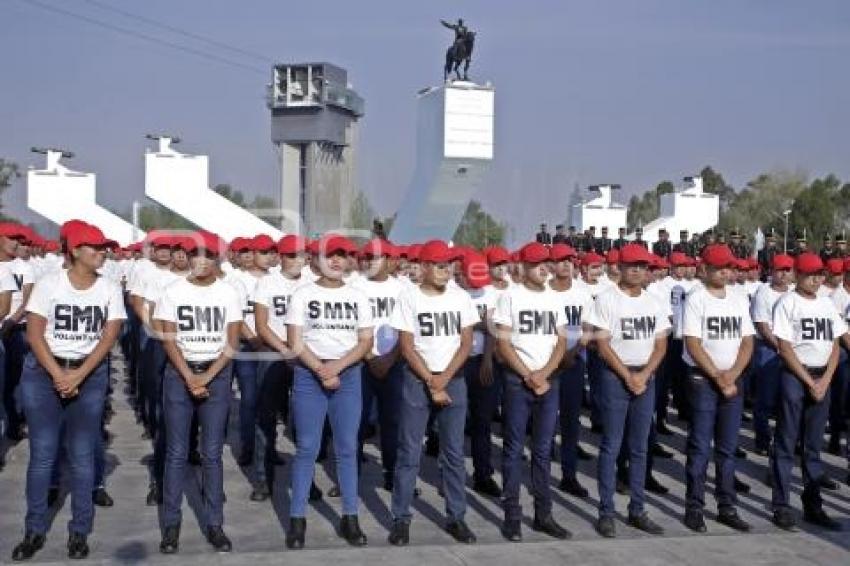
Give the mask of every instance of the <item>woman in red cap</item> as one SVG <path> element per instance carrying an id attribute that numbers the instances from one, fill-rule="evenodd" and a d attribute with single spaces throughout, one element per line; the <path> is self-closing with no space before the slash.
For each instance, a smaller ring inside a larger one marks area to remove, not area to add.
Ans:
<path id="1" fill-rule="evenodd" d="M 69 524 L 68 557 L 74 559 L 86 558 L 89 551 L 87 540 L 93 525 L 94 454 L 100 435 L 101 420 L 109 381 L 107 357 L 118 336 L 125 313 L 121 291 L 118 285 L 98 275 L 97 271 L 103 264 L 105 239 L 100 230 L 91 226 L 82 226 L 67 235 L 70 268 L 41 279 L 36 285 L 27 304 L 27 336 L 31 349 L 25 361 L 21 384 L 21 399 L 29 429 L 30 459 L 27 476 L 27 503 L 26 532 L 24 539 L 13 551 L 13 560 L 29 559 L 43 546 L 49 525 L 48 490 L 55 461 L 59 453 L 60 434 L 63 428 L 71 472 L 72 516 Z"/>

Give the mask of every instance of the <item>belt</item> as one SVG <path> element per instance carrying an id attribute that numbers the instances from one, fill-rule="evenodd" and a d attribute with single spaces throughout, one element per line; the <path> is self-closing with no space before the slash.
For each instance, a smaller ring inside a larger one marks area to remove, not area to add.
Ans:
<path id="1" fill-rule="evenodd" d="M 210 360 L 206 361 L 198 361 L 200 362 L 192 361 L 186 361 L 187 365 L 191 371 L 195 374 L 200 374 L 206 372 L 213 364 L 216 360 Z"/>
<path id="2" fill-rule="evenodd" d="M 63 357 L 54 356 L 54 360 L 56 361 L 58 365 L 64 369 L 76 369 L 82 366 L 88 356 L 81 358 L 77 359 L 61 358 Z"/>
<path id="3" fill-rule="evenodd" d="M 816 378 L 822 377 L 826 370 L 826 366 L 815 367 L 803 366 L 809 374 Z"/>
<path id="4" fill-rule="evenodd" d="M 639 372 L 643 370 L 646 366 L 647 365 L 635 366 L 626 365 L 627 369 L 631 372 Z"/>

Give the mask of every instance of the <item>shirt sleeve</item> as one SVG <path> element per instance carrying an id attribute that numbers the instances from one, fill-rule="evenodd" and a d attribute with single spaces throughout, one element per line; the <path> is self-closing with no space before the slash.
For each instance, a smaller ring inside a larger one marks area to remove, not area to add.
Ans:
<path id="1" fill-rule="evenodd" d="M 14 277 L 11 271 L 4 267 L 0 267 L 0 292 L 11 291 L 13 292 L 18 290 Z"/>
<path id="2" fill-rule="evenodd" d="M 772 314 L 768 311 L 765 299 L 767 294 L 766 290 L 760 289 L 756 294 L 753 301 L 752 316 L 753 322 L 766 323 L 772 323 Z"/>
<path id="3" fill-rule="evenodd" d="M 35 281 L 34 270 L 32 266 L 28 264 L 23 264 L 23 268 L 21 273 L 22 277 L 22 285 L 33 284 Z"/>
<path id="4" fill-rule="evenodd" d="M 371 328 L 375 326 L 372 311 L 368 298 L 364 292 L 357 290 L 358 302 L 358 329 Z"/>
<path id="5" fill-rule="evenodd" d="M 410 292 L 406 291 L 399 296 L 399 299 L 390 317 L 389 325 L 399 331 L 414 333 L 415 329 L 415 316 L 413 304 L 413 298 Z"/>
<path id="6" fill-rule="evenodd" d="M 304 289 L 301 289 L 292 294 L 287 310 L 285 321 L 286 325 L 304 326 L 305 294 Z"/>
<path id="7" fill-rule="evenodd" d="M 702 325 L 701 300 L 699 294 L 695 294 L 688 297 L 687 301 L 685 302 L 682 332 L 683 336 L 688 336 L 702 338 Z"/>
<path id="8" fill-rule="evenodd" d="M 171 290 L 167 287 L 160 296 L 159 299 L 155 305 L 154 314 L 154 319 L 170 322 L 176 322 L 175 308 Z"/>
<path id="9" fill-rule="evenodd" d="M 512 327 L 511 306 L 511 297 L 509 291 L 501 294 L 497 301 L 493 317 L 493 322 L 507 327 Z"/>
<path id="10" fill-rule="evenodd" d="M 54 278 L 42 279 L 33 288 L 26 306 L 27 311 L 41 316 L 48 319 L 50 307 L 50 299 L 52 292 L 50 281 Z"/>
<path id="11" fill-rule="evenodd" d="M 671 307 L 657 300 L 654 301 L 657 303 L 657 311 L 658 315 L 657 318 L 656 333 L 655 331 L 656 336 L 667 333 L 672 327 L 670 319 L 672 314 Z M 685 301 L 685 308 L 687 305 L 687 301 Z"/>
<path id="12" fill-rule="evenodd" d="M 782 339 L 788 342 L 794 342 L 793 326 L 789 304 L 792 301 L 788 300 L 780 299 L 774 308 L 773 313 L 772 329 L 773 333 L 777 338 Z"/>
<path id="13" fill-rule="evenodd" d="M 243 302 L 239 294 L 238 294 L 234 288 L 229 294 L 229 299 L 226 305 L 226 323 L 239 322 L 243 321 Z"/>
<path id="14" fill-rule="evenodd" d="M 119 285 L 110 280 L 108 284 L 109 292 L 108 315 L 108 320 L 123 320 L 127 318 L 122 292 Z"/>
<path id="15" fill-rule="evenodd" d="M 586 323 L 603 330 L 611 332 L 611 325 L 606 306 L 607 301 L 605 296 L 599 296 L 594 302 L 588 312 Z"/>

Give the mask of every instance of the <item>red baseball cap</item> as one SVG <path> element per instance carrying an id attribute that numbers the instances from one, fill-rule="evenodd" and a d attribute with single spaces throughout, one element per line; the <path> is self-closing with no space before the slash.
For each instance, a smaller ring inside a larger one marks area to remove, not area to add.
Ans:
<path id="1" fill-rule="evenodd" d="M 581 264 L 585 266 L 596 265 L 601 265 L 606 262 L 604 257 L 594 252 L 589 252 L 584 255 L 581 259 Z"/>
<path id="2" fill-rule="evenodd" d="M 616 265 L 619 261 L 620 254 L 618 249 L 612 248 L 607 252 L 606 257 L 606 263 L 610 265 Z"/>
<path id="3" fill-rule="evenodd" d="M 563 243 L 555 243 L 550 250 L 550 258 L 554 261 L 561 261 L 575 257 L 578 253 L 570 246 Z"/>
<path id="4" fill-rule="evenodd" d="M 88 223 L 78 219 L 72 219 L 62 224 L 59 231 L 59 239 L 66 239 L 69 233 L 80 227 L 88 226 Z M 6 235 L 1 233 L 0 233 L 0 235 Z"/>
<path id="5" fill-rule="evenodd" d="M 829 274 L 834 275 L 839 275 L 843 274 L 844 270 L 844 260 L 841 258 L 830 258 L 826 263 L 826 267 Z"/>
<path id="6" fill-rule="evenodd" d="M 44 244 L 44 250 L 47 252 L 54 252 L 59 251 L 60 247 L 59 242 L 54 240 L 47 240 Z"/>
<path id="7" fill-rule="evenodd" d="M 490 266 L 493 266 L 505 263 L 509 263 L 511 259 L 510 254 L 504 247 L 498 246 L 490 246 L 483 251 Z"/>
<path id="8" fill-rule="evenodd" d="M 650 254 L 650 269 L 669 269 L 670 265 L 664 258 L 655 254 Z"/>
<path id="9" fill-rule="evenodd" d="M 186 251 L 191 253 L 202 249 L 213 255 L 218 256 L 222 254 L 227 248 L 225 242 L 217 235 L 211 232 L 203 230 L 199 230 L 190 236 L 186 243 Z"/>
<path id="10" fill-rule="evenodd" d="M 242 237 L 235 237 L 230 243 L 230 250 L 235 252 L 250 251 L 252 250 L 251 241 L 250 239 Z"/>
<path id="11" fill-rule="evenodd" d="M 850 258 L 846 258 L 844 261 L 844 270 L 846 273 L 850 273 Z"/>
<path id="12" fill-rule="evenodd" d="M 345 254 L 357 253 L 357 248 L 347 237 L 336 235 L 332 235 L 317 241 L 319 255 L 328 256 L 338 252 L 342 252 Z"/>
<path id="13" fill-rule="evenodd" d="M 794 264 L 794 268 L 797 273 L 805 275 L 819 273 L 824 270 L 824 266 L 823 262 L 819 256 L 810 252 L 804 252 L 797 256 Z"/>
<path id="14" fill-rule="evenodd" d="M 312 255 L 317 255 L 319 252 L 319 240 L 311 240 L 307 239 L 309 240 L 305 240 L 305 251 Z"/>
<path id="15" fill-rule="evenodd" d="M 738 267 L 738 262 L 731 250 L 726 244 L 713 244 L 708 246 L 702 251 L 701 258 L 706 265 L 717 268 L 732 267 Z"/>
<path id="16" fill-rule="evenodd" d="M 305 251 L 306 246 L 306 242 L 305 238 L 294 234 L 283 236 L 278 242 L 277 247 L 279 254 L 294 254 Z"/>
<path id="17" fill-rule="evenodd" d="M 490 284 L 492 280 L 489 273 L 489 266 L 486 257 L 478 251 L 471 251 L 465 255 L 462 261 L 462 268 L 465 279 L 471 288 L 478 289 Z"/>
<path id="18" fill-rule="evenodd" d="M 68 249 L 71 250 L 83 245 L 92 246 L 105 246 L 108 241 L 99 228 L 88 224 L 84 226 L 77 226 L 68 234 L 66 239 Z"/>
<path id="19" fill-rule="evenodd" d="M 173 246 L 174 238 L 170 234 L 163 232 L 156 232 L 148 235 L 148 240 L 149 244 L 155 248 L 162 247 L 169 247 L 169 248 Z"/>
<path id="20" fill-rule="evenodd" d="M 441 240 L 431 240 L 422 245 L 419 251 L 418 257 L 421 262 L 436 263 L 443 263 L 452 261 L 455 256 L 456 251 L 449 247 L 447 243 Z"/>
<path id="21" fill-rule="evenodd" d="M 532 242 L 523 246 L 519 251 L 519 258 L 523 263 L 538 264 L 550 260 L 550 253 L 548 248 L 540 242 Z"/>
<path id="22" fill-rule="evenodd" d="M 398 255 L 391 243 L 382 239 L 376 238 L 367 242 L 362 248 L 360 254 L 365 257 L 379 257 L 383 256 L 390 257 L 397 257 Z"/>
<path id="23" fill-rule="evenodd" d="M 407 257 L 410 262 L 419 262 L 420 260 L 419 256 L 422 246 L 421 244 L 412 244 L 407 247 Z"/>
<path id="24" fill-rule="evenodd" d="M 790 255 L 784 254 L 776 254 L 772 259 L 771 265 L 772 269 L 777 270 L 789 269 L 789 270 L 794 268 L 794 259 Z"/>
<path id="25" fill-rule="evenodd" d="M 251 248 L 256 252 L 266 252 L 275 249 L 276 247 L 274 240 L 269 236 L 265 234 L 260 234 L 252 238 L 250 242 Z"/>
<path id="26" fill-rule="evenodd" d="M 651 258 L 649 252 L 641 245 L 633 243 L 625 244 L 620 250 L 619 259 L 620 264 L 647 264 L 651 263 Z"/>
<path id="27" fill-rule="evenodd" d="M 682 266 L 688 266 L 690 263 L 690 259 L 685 253 L 677 251 L 673 251 L 670 256 L 670 263 L 673 267 Z"/>
<path id="28" fill-rule="evenodd" d="M 748 270 L 760 270 L 760 265 L 757 259 L 752 257 L 748 259 Z"/>

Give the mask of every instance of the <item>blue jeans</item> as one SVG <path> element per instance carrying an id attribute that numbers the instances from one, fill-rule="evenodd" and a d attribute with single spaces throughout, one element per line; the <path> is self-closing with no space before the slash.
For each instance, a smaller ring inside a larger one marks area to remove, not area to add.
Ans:
<path id="1" fill-rule="evenodd" d="M 522 519 L 522 512 L 519 500 L 520 487 L 522 480 L 522 455 L 530 417 L 532 426 L 531 453 L 531 493 L 534 500 L 535 516 L 542 519 L 551 515 L 552 503 L 550 482 L 551 476 L 551 448 L 556 426 L 559 400 L 559 384 L 555 380 L 547 392 L 541 396 L 535 395 L 512 370 L 506 370 L 504 409 L 504 442 L 502 466 L 503 470 L 503 505 L 506 521 Z"/>
<path id="2" fill-rule="evenodd" d="M 447 516 L 453 521 L 463 520 L 466 510 L 464 446 L 464 433 L 467 405 L 467 394 L 466 381 L 458 374 L 447 384 L 446 391 L 452 400 L 450 405 L 438 408 L 432 405 L 426 386 L 405 366 L 399 433 L 399 445 L 392 497 L 391 509 L 394 519 L 410 522 L 413 516 L 410 511 L 420 464 L 423 440 L 431 411 L 435 411 L 435 418 L 439 431 L 439 464 Z"/>
<path id="3" fill-rule="evenodd" d="M 5 360 L 6 354 L 5 347 L 2 341 L 0 341 L 0 442 L 5 438 L 7 429 L 7 414 L 5 398 L 5 377 L 6 373 L 5 366 Z"/>
<path id="4" fill-rule="evenodd" d="M 479 376 L 482 363 L 482 355 L 469 358 L 463 369 L 468 392 L 469 412 L 469 430 L 471 442 L 474 481 L 479 482 L 484 481 L 492 477 L 494 473 L 492 462 L 492 424 L 498 405 L 503 381 L 502 366 L 494 361 L 492 383 L 488 385 L 482 385 Z"/>
<path id="5" fill-rule="evenodd" d="M 253 358 L 253 349 L 247 344 L 243 342 L 240 348 L 240 357 L 234 360 L 233 364 L 240 393 L 239 418 L 240 444 L 241 454 L 253 454 L 255 446 L 255 431 L 257 419 L 258 387 L 258 361 Z M 242 356 L 249 359 L 240 359 Z"/>
<path id="6" fill-rule="evenodd" d="M 737 499 L 734 487 L 735 461 L 735 451 L 737 447 L 743 407 L 743 391 L 739 391 L 733 398 L 727 399 L 710 379 L 700 372 L 692 368 L 689 374 L 690 396 L 690 404 L 692 411 L 687 443 L 686 477 L 687 481 L 686 500 L 686 508 L 690 510 L 703 510 L 705 503 L 705 483 L 712 442 L 714 442 L 715 468 L 715 495 L 719 511 L 731 510 L 735 506 Z"/>
<path id="7" fill-rule="evenodd" d="M 812 398 L 800 380 L 786 369 L 783 369 L 780 385 L 780 402 L 774 444 L 774 453 L 771 461 L 773 476 L 772 502 L 775 508 L 790 507 L 791 473 L 795 458 L 794 452 L 798 439 L 802 436 L 802 452 L 801 463 L 804 488 L 802 498 L 805 507 L 821 507 L 820 480 L 824 474 L 820 454 L 830 401 L 830 390 L 826 391 L 826 396 L 819 402 Z"/>
<path id="8" fill-rule="evenodd" d="M 563 478 L 576 478 L 577 470 L 577 451 L 580 432 L 580 415 L 584 386 L 584 380 L 585 362 L 580 356 L 576 356 L 574 366 L 561 372 L 558 378 L 560 393 L 560 433 L 561 437 L 560 458 Z"/>
<path id="9" fill-rule="evenodd" d="M 603 418 L 601 414 L 600 386 L 599 382 L 601 373 L 605 370 L 605 365 L 595 350 L 591 349 L 587 349 L 587 366 L 590 406 L 591 411 L 590 418 L 592 425 L 603 425 Z"/>
<path id="10" fill-rule="evenodd" d="M 324 424 L 327 415 L 330 420 L 334 450 L 337 462 L 337 473 L 342 501 L 343 515 L 356 515 L 358 511 L 358 467 L 357 458 L 358 436 L 362 407 L 362 366 L 358 363 L 347 368 L 340 376 L 340 387 L 332 391 L 324 389 L 313 372 L 300 365 L 295 366 L 292 395 L 294 420 L 297 428 L 295 457 L 292 464 L 292 496 L 290 510 L 290 518 L 305 518 L 310 487 L 313 479 L 314 469 L 321 443 Z"/>
<path id="11" fill-rule="evenodd" d="M 17 325 L 4 340 L 5 357 L 2 361 L 4 374 L 3 385 L 1 389 L 6 416 L 6 431 L 17 431 L 24 423 L 22 402 L 20 398 L 19 385 L 22 375 L 24 361 L 30 350 L 25 338 L 26 327 L 22 325 Z"/>
<path id="12" fill-rule="evenodd" d="M 843 347 L 840 352 L 839 364 L 830 386 L 831 392 L 831 400 L 829 414 L 829 419 L 831 435 L 836 438 L 840 437 L 841 433 L 846 431 L 846 426 L 845 422 L 847 414 L 846 408 L 848 381 L 850 374 L 850 361 L 846 350 Z"/>
<path id="13" fill-rule="evenodd" d="M 283 361 L 260 361 L 257 374 L 258 382 L 258 394 L 254 457 L 254 464 L 255 482 L 267 482 L 274 469 L 273 458 L 276 452 L 277 428 L 277 417 L 280 410 L 288 405 L 289 389 L 292 379 L 293 370 L 291 365 Z"/>
<path id="14" fill-rule="evenodd" d="M 383 378 L 379 379 L 372 374 L 367 364 L 363 364 L 362 379 L 362 392 L 363 410 L 361 418 L 359 438 L 359 452 L 362 453 L 365 440 L 364 433 L 369 416 L 368 410 L 372 405 L 373 400 L 377 402 L 377 409 L 380 438 L 380 446 L 382 467 L 385 474 L 391 477 L 395 469 L 398 447 L 398 436 L 402 390 L 403 376 L 401 363 L 396 363 L 389 370 L 387 375 Z"/>
<path id="15" fill-rule="evenodd" d="M 69 532 L 87 535 L 92 531 L 94 515 L 92 500 L 95 472 L 94 467 L 96 447 L 100 437 L 101 422 L 109 376 L 106 363 L 102 363 L 81 383 L 78 396 L 69 400 L 61 399 L 55 389 L 51 378 L 31 353 L 25 360 L 20 389 L 22 403 L 29 429 L 30 458 L 27 473 L 26 497 L 27 501 L 26 531 L 38 534 L 46 534 L 49 524 L 48 491 L 55 462 L 59 455 L 60 438 L 64 426 L 64 438 L 71 474 L 71 519 L 68 525 Z"/>
<path id="16" fill-rule="evenodd" d="M 163 511 L 162 522 L 165 527 L 179 526 L 182 519 L 182 504 L 187 460 L 190 444 L 190 434 L 193 416 L 197 414 L 200 427 L 200 449 L 202 464 L 202 489 L 204 504 L 202 523 L 206 526 L 218 527 L 223 525 L 223 506 L 224 500 L 222 455 L 225 438 L 226 422 L 231 398 L 232 366 L 228 364 L 208 385 L 209 396 L 201 401 L 192 397 L 183 380 L 172 365 L 167 364 L 163 382 L 163 411 L 167 438 L 163 488 Z"/>
<path id="17" fill-rule="evenodd" d="M 753 413 L 753 424 L 756 447 L 763 449 L 769 449 L 772 438 L 769 422 L 769 418 L 775 413 L 778 404 L 780 379 L 783 367 L 781 359 L 774 351 L 762 343 L 756 349 L 757 365 L 754 374 L 755 378 L 756 402 Z"/>
<path id="18" fill-rule="evenodd" d="M 619 377 L 604 365 L 599 376 L 599 397 L 603 428 L 597 472 L 599 496 L 599 509 L 601 518 L 615 515 L 614 498 L 616 471 L 616 460 L 625 436 L 628 446 L 630 501 L 628 510 L 630 515 L 641 515 L 644 511 L 644 485 L 647 466 L 647 445 L 653 418 L 655 398 L 655 386 L 654 379 L 650 378 L 645 391 L 637 396 L 630 392 Z"/>

